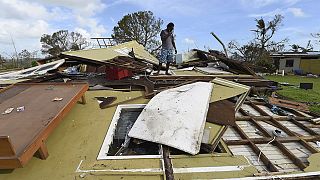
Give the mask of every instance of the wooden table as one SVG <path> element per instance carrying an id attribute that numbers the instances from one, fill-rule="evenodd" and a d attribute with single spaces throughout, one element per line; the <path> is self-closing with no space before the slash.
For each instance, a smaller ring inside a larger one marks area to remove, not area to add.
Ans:
<path id="1" fill-rule="evenodd" d="M 83 103 L 85 103 L 84 95 L 88 88 L 88 84 L 84 83 L 36 83 L 30 84 L 16 84 L 0 90 L 0 169 L 12 169 L 22 167 L 33 157 L 35 153 L 42 159 L 46 159 L 48 156 L 48 152 L 44 142 L 48 137 L 77 102 L 81 98 Z M 8 114 L 1 114 L 7 109 L 12 107 L 15 110 Z M 24 110 L 19 112 L 18 113 L 17 108 L 24 106 Z M 63 98 L 59 101 L 52 101 L 56 98 Z"/>

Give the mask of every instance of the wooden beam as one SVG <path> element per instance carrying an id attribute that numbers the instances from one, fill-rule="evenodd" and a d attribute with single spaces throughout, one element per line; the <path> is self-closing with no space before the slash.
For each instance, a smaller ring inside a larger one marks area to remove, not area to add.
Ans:
<path id="1" fill-rule="evenodd" d="M 252 149 L 256 154 L 258 157 L 260 154 L 260 158 L 262 161 L 270 171 L 275 172 L 279 172 L 279 171 L 276 167 L 267 157 L 254 143 L 250 142 L 249 144 Z"/>
<path id="2" fill-rule="evenodd" d="M 264 136 L 268 137 L 272 137 L 274 135 L 270 134 L 270 132 L 269 132 L 262 126 L 258 123 L 256 121 L 253 117 L 250 122 L 252 122 L 258 129 L 260 131 L 264 134 Z"/>
<path id="3" fill-rule="evenodd" d="M 277 172 L 279 171 L 276 167 L 266 156 L 259 148 L 259 147 L 254 144 L 254 143 L 250 141 L 250 139 L 238 125 L 236 124 L 234 127 L 237 132 L 238 132 L 241 137 L 242 138 L 250 142 L 248 142 L 249 145 L 256 154 L 258 157 L 260 154 L 260 157 L 262 161 L 269 170 L 273 172 Z"/>
<path id="4" fill-rule="evenodd" d="M 228 145 L 245 145 L 249 144 L 250 141 L 248 140 L 224 140 L 224 142 Z"/>
<path id="5" fill-rule="evenodd" d="M 37 151 L 40 157 L 40 159 L 44 160 L 47 159 L 48 155 L 49 156 L 48 150 L 44 142 L 42 142 L 42 143 Z"/>
<path id="6" fill-rule="evenodd" d="M 174 180 L 173 168 L 170 157 L 170 151 L 168 146 L 163 145 L 162 148 L 163 146 L 163 158 L 164 162 L 165 174 L 165 179 L 168 180 Z"/>
<path id="7" fill-rule="evenodd" d="M 269 114 L 268 114 L 263 110 L 255 104 L 250 101 L 249 104 L 257 111 L 262 115 L 265 116 L 269 116 Z"/>
<path id="8" fill-rule="evenodd" d="M 305 125 L 298 121 L 294 118 L 293 118 L 289 121 L 291 122 L 298 126 L 299 127 L 312 135 L 318 135 L 318 133 L 317 133 L 311 129 L 305 126 Z"/>
<path id="9" fill-rule="evenodd" d="M 85 95 L 84 93 L 81 97 L 81 104 L 86 104 L 86 100 Z"/>
<path id="10" fill-rule="evenodd" d="M 307 149 L 312 153 L 319 153 L 320 151 L 316 148 L 308 143 L 306 140 L 302 139 L 299 141 L 306 149 Z"/>
<path id="11" fill-rule="evenodd" d="M 308 166 L 304 163 L 289 150 L 281 143 L 277 141 L 274 141 L 274 143 L 288 158 L 297 166 L 302 170 L 306 168 Z"/>

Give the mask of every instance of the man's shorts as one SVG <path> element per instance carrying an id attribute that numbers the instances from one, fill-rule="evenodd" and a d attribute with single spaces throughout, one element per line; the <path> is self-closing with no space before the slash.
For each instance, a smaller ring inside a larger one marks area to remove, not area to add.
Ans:
<path id="1" fill-rule="evenodd" d="M 173 63 L 174 61 L 173 49 L 161 49 L 160 58 L 159 57 L 160 63 Z"/>

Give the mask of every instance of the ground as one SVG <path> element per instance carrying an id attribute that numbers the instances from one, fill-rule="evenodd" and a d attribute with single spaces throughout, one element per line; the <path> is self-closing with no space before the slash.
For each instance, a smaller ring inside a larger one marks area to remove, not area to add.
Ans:
<path id="1" fill-rule="evenodd" d="M 294 86 L 281 86 L 282 90 L 278 90 L 277 93 L 278 94 L 292 100 L 299 102 L 310 102 L 310 110 L 313 112 L 320 113 L 320 78 L 311 78 L 303 76 L 300 76 L 289 75 L 285 76 L 267 76 L 264 78 L 278 82 L 286 82 Z M 301 82 L 308 83 L 313 83 L 313 88 L 312 90 L 308 90 L 300 89 L 299 86 Z"/>

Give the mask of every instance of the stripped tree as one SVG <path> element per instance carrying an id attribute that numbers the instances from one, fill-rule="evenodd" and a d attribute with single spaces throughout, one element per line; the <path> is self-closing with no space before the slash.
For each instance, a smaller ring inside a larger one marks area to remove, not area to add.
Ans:
<path id="1" fill-rule="evenodd" d="M 52 56 L 56 56 L 60 54 L 62 52 L 72 50 L 81 50 L 89 46 L 89 42 L 86 41 L 86 40 L 80 33 L 74 32 L 69 33 L 68 30 L 61 30 L 57 32 L 56 32 L 51 35 L 45 34 L 43 34 L 40 40 L 41 44 L 42 44 L 42 48 L 41 50 L 43 54 L 48 54 Z"/>
<path id="2" fill-rule="evenodd" d="M 316 38 L 317 43 L 320 44 L 320 32 L 318 33 L 311 33 L 311 36 L 315 38 Z"/>
<path id="3" fill-rule="evenodd" d="M 113 34 L 110 36 L 115 39 L 116 43 L 121 43 L 126 42 L 130 40 L 136 40 L 138 43 L 143 45 L 147 50 L 151 51 L 157 48 L 161 44 L 158 37 L 160 33 L 163 22 L 160 18 L 156 18 L 151 11 L 140 11 L 125 15 L 117 24 L 113 29 Z"/>
<path id="4" fill-rule="evenodd" d="M 263 18 L 255 19 L 256 23 L 256 29 L 250 31 L 254 32 L 255 37 L 250 41 L 244 45 L 240 45 L 237 41 L 233 41 L 229 42 L 228 46 L 234 57 L 251 63 L 258 66 L 267 67 L 267 69 L 272 70 L 272 63 L 270 57 L 270 52 L 284 51 L 285 43 L 289 42 L 287 38 L 279 41 L 272 41 L 272 38 L 278 29 L 281 24 L 284 17 L 281 15 L 275 15 L 271 21 L 266 22 Z"/>

